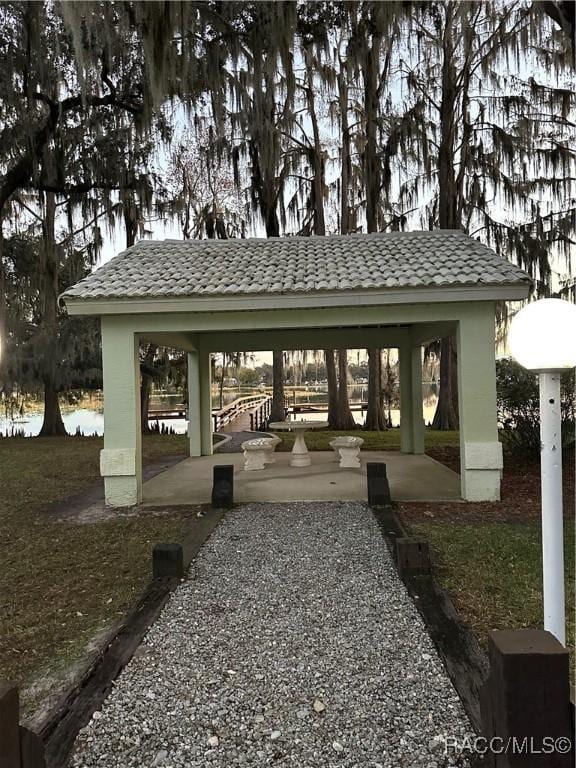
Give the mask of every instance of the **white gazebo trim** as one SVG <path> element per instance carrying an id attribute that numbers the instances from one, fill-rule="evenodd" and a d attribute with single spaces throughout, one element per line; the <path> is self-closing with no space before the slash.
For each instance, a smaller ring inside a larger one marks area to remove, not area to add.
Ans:
<path id="1" fill-rule="evenodd" d="M 157 312 L 176 313 L 187 311 L 197 312 L 210 311 L 225 312 L 239 310 L 270 309 L 297 309 L 367 305 L 378 306 L 383 304 L 442 303 L 449 301 L 459 302 L 493 300 L 521 300 L 527 296 L 524 286 L 515 287 L 495 285 L 484 285 L 459 288 L 447 287 L 358 292 L 354 291 L 324 293 L 320 291 L 307 294 L 254 294 L 243 296 L 230 296 L 216 295 L 192 297 L 154 298 L 76 299 L 66 297 L 66 305 L 70 314 L 89 315 L 124 314 Z"/>

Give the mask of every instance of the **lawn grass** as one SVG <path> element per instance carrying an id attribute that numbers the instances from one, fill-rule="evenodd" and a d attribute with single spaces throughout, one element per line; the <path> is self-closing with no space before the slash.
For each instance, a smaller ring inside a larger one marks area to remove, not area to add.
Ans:
<path id="1" fill-rule="evenodd" d="M 329 443 L 334 437 L 353 434 L 364 439 L 362 450 L 400 450 L 400 428 L 395 428 L 382 432 L 358 430 L 353 431 L 319 430 L 312 430 L 306 433 L 306 445 L 310 451 L 328 451 L 332 450 Z M 459 433 L 455 431 L 441 432 L 426 428 L 425 433 L 425 444 L 427 448 L 454 446 L 459 446 Z M 293 433 L 285 432 L 278 432 L 278 436 L 282 438 L 282 442 L 276 450 L 285 451 L 291 450 L 295 439 Z"/>
<path id="2" fill-rule="evenodd" d="M 66 438 L 0 439 L 0 679 L 13 679 L 25 687 L 42 680 L 42 685 L 24 692 L 23 700 L 29 711 L 52 689 L 44 677 L 48 674 L 58 678 L 84 655 L 85 648 L 98 631 L 110 626 L 138 596 L 150 575 L 150 549 L 156 541 L 178 539 L 185 525 L 182 514 L 169 513 L 161 517 L 147 513 L 83 525 L 57 521 L 45 512 L 50 504 L 98 484 L 101 438 Z M 461 616 L 472 626 L 483 643 L 490 628 L 541 626 L 541 567 L 539 518 L 527 517 L 527 494 L 538 507 L 538 487 L 527 489 L 525 478 L 519 485 L 509 484 L 515 479 L 515 463 L 506 465 L 505 478 L 510 486 L 508 503 L 492 505 L 433 505 L 437 519 L 429 519 L 421 509 L 416 520 L 403 518 L 413 532 L 430 540 L 442 585 L 449 591 Z M 143 461 L 187 452 L 187 437 L 154 435 L 143 438 Z M 567 520 L 567 606 L 570 644 L 574 643 L 574 534 L 572 522 Z M 457 463 L 458 433 L 426 430 L 426 446 L 435 455 L 443 451 Z M 365 450 L 397 450 L 400 446 L 400 431 L 396 428 L 383 433 L 359 431 Z M 474 510 L 491 506 L 508 515 L 519 513 L 510 519 L 459 522 Z M 321 430 L 308 433 L 305 440 L 311 450 L 330 450 L 329 442 L 334 436 L 347 433 Z M 282 433 L 284 451 L 292 448 L 293 434 Z M 452 519 L 440 519 L 437 511 L 445 506 Z M 530 478 L 537 477 L 537 467 L 526 469 Z"/>
<path id="3" fill-rule="evenodd" d="M 429 521 L 411 524 L 410 529 L 414 534 L 425 537 L 431 544 L 439 580 L 450 594 L 459 613 L 476 633 L 481 643 L 486 644 L 488 631 L 492 629 L 542 627 L 542 582 L 541 523 L 533 519 L 525 522 L 477 522 L 473 523 Z M 575 564 L 574 557 L 575 545 L 573 521 L 567 519 L 565 524 L 567 639 L 574 660 L 575 624 Z"/>
<path id="4" fill-rule="evenodd" d="M 58 676 L 63 670 L 81 659 L 87 644 L 96 634 L 121 616 L 149 579 L 151 546 L 161 540 L 177 540 L 183 531 L 184 517 L 176 513 L 161 517 L 145 514 L 86 524 L 58 522 L 45 511 L 49 504 L 91 487 L 99 481 L 99 451 L 103 445 L 100 438 L 67 438 L 0 439 L 0 485 L 2 492 L 0 513 L 0 678 L 17 682 L 25 688 L 45 676 Z M 186 452 L 186 437 L 157 435 L 143 438 L 144 459 Z M 41 685 L 34 695 L 24 692 L 23 701 L 29 708 L 51 688 L 47 681 L 43 691 Z"/>
<path id="5" fill-rule="evenodd" d="M 184 527 L 183 517 L 175 513 L 160 517 L 143 513 L 139 515 L 80 525 L 74 522 L 58 522 L 46 511 L 51 504 L 99 484 L 99 455 L 102 438 L 65 438 L 15 438 L 0 440 L 0 486 L 3 492 L 0 513 L 0 679 L 16 680 L 24 689 L 23 702 L 30 707 L 51 688 L 46 677 L 56 676 L 81 659 L 87 645 L 99 631 L 108 627 L 123 614 L 148 580 L 150 571 L 150 550 L 155 541 L 178 539 Z M 143 438 L 143 461 L 187 452 L 187 437 L 151 435 Z M 366 449 L 399 449 L 400 435 L 398 428 L 383 433 L 359 431 Z M 344 432 L 310 432 L 307 438 L 311 450 L 330 450 L 328 443 L 335 436 Z M 457 444 L 457 433 L 427 433 L 428 444 Z M 46 679 L 46 685 L 37 687 L 34 696 L 25 689 L 40 679 Z M 283 433 L 285 451 L 292 447 L 293 435 Z"/>

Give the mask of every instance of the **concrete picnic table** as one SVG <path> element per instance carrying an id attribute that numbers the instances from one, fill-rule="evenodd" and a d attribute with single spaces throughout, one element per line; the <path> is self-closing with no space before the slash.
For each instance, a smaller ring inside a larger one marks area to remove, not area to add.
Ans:
<path id="1" fill-rule="evenodd" d="M 296 467 L 303 467 L 311 465 L 311 461 L 305 439 L 305 433 L 310 430 L 328 428 L 328 422 L 320 421 L 298 421 L 271 422 L 267 427 L 272 431 L 292 431 L 295 435 L 295 439 L 292 451 L 292 457 L 290 461 L 290 465 Z"/>

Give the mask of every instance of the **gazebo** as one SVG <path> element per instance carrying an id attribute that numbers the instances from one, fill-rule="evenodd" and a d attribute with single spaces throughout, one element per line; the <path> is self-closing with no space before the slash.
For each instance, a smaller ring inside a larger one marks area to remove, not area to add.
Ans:
<path id="1" fill-rule="evenodd" d="M 104 393 L 104 448 L 101 454 L 101 473 L 104 478 L 106 503 L 113 506 L 137 505 L 142 499 L 139 344 L 143 340 L 184 350 L 188 353 L 189 425 L 189 450 L 192 457 L 212 454 L 211 383 L 210 355 L 214 352 L 330 348 L 397 348 L 399 352 L 401 400 L 401 450 L 405 453 L 425 453 L 422 387 L 422 347 L 432 340 L 455 334 L 457 339 L 462 499 L 470 501 L 499 500 L 502 456 L 497 429 L 495 371 L 495 306 L 498 301 L 527 299 L 531 277 L 486 246 L 457 230 L 360 235 L 256 239 L 140 241 L 64 292 L 62 298 L 70 314 L 101 317 Z"/>

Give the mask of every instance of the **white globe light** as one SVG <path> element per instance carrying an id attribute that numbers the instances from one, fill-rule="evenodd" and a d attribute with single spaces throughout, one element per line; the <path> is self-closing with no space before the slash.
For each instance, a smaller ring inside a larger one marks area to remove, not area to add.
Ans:
<path id="1" fill-rule="evenodd" d="M 542 299 L 527 305 L 519 311 L 512 321 L 508 337 L 509 346 L 513 357 L 525 368 L 536 371 L 561 371 L 576 367 L 576 305 L 560 299 Z"/>

